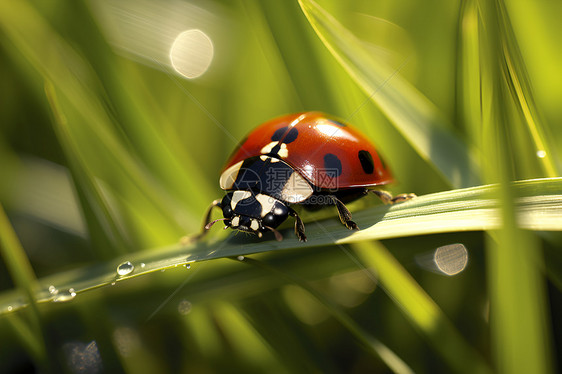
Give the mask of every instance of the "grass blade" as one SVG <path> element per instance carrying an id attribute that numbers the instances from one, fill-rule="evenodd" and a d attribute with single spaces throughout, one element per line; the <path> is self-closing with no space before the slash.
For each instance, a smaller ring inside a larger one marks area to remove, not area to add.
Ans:
<path id="1" fill-rule="evenodd" d="M 477 166 L 470 151 L 450 129 L 451 127 L 433 104 L 403 78 L 399 75 L 399 71 L 371 58 L 363 48 L 361 44 L 350 31 L 343 27 L 338 21 L 312 0 L 300 0 L 301 8 L 319 37 L 332 54 L 371 99 L 385 114 L 423 159 L 434 166 L 453 187 L 465 187 L 478 185 L 480 180 Z"/>
<path id="2" fill-rule="evenodd" d="M 542 281 L 542 251 L 532 234 L 521 229 L 521 218 L 517 214 L 516 200 L 520 195 L 509 181 L 514 177 L 511 167 L 515 158 L 509 154 L 511 145 L 509 140 L 517 129 L 511 125 L 513 118 L 517 118 L 521 109 L 521 97 L 512 93 L 515 77 L 509 67 L 514 46 L 505 42 L 511 37 L 502 0 L 494 3 L 481 3 L 482 25 L 488 31 L 484 42 L 483 65 L 484 80 L 488 84 L 482 88 L 482 101 L 485 105 L 482 127 L 488 130 L 488 138 L 483 144 L 484 155 L 490 162 L 484 166 L 485 177 L 490 181 L 499 182 L 499 189 L 493 192 L 500 203 L 500 230 L 490 232 L 487 251 L 490 298 L 491 332 L 496 365 L 500 372 L 519 373 L 548 373 L 552 371 L 548 332 L 549 323 L 546 310 L 545 286 Z"/>
<path id="3" fill-rule="evenodd" d="M 285 238 L 282 242 L 233 235 L 222 241 L 212 240 L 160 248 L 129 255 L 94 267 L 80 268 L 40 280 L 42 285 L 36 295 L 38 302 L 53 302 L 53 295 L 47 290 L 50 284 L 61 290 L 72 289 L 77 294 L 139 276 L 196 262 L 228 257 L 234 257 L 263 252 L 323 245 L 350 243 L 424 234 L 463 231 L 497 230 L 501 224 L 499 202 L 489 197 L 498 189 L 497 184 L 426 195 L 391 207 L 377 206 L 354 213 L 354 219 L 362 229 L 355 232 L 348 231 L 336 218 L 306 224 L 308 239 L 307 243 L 299 243 L 292 233 L 292 229 L 283 230 Z M 514 183 L 513 187 L 518 196 L 517 203 L 518 224 L 525 229 L 548 231 L 562 231 L 562 178 L 553 178 L 522 181 Z M 119 276 L 116 272 L 117 266 L 124 261 L 130 261 L 134 266 L 134 270 L 125 276 Z M 7 312 L 3 306 L 11 303 L 13 312 L 25 306 L 9 297 L 0 299 L 0 310 Z"/>
<path id="4" fill-rule="evenodd" d="M 0 252 L 1 256 L 4 261 L 16 287 L 25 294 L 25 301 L 19 300 L 19 305 L 32 305 L 27 311 L 29 319 L 25 322 L 20 316 L 14 315 L 9 321 L 10 325 L 36 362 L 45 366 L 47 362 L 47 353 L 41 328 L 40 317 L 39 311 L 36 304 L 36 291 L 37 281 L 33 270 L 25 252 L 12 227 L 2 205 L 0 205 Z M 9 312 L 13 310 L 13 306 L 9 305 L 4 305 L 1 310 Z"/>

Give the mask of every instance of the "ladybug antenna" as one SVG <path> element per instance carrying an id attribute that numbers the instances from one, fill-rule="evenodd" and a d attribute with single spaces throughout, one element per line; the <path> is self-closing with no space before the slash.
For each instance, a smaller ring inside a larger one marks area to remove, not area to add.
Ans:
<path id="1" fill-rule="evenodd" d="M 224 221 L 229 219 L 225 218 L 221 218 L 210 222 L 205 225 L 205 230 L 209 230 L 215 223 L 219 221 Z"/>
<path id="2" fill-rule="evenodd" d="M 267 226 L 262 226 L 265 228 L 273 232 L 277 241 L 282 241 L 283 239 L 283 235 L 277 230 L 271 227 Z"/>

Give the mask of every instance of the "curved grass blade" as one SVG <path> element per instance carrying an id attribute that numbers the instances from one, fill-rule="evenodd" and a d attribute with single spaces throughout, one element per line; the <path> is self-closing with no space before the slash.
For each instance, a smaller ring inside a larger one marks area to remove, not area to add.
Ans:
<path id="1" fill-rule="evenodd" d="M 28 258 L 17 237 L 1 204 L 0 207 L 0 254 L 5 263 L 14 283 L 25 296 L 25 298 L 31 307 L 27 312 L 28 319 L 24 320 L 21 315 L 12 315 L 9 321 L 9 325 L 13 329 L 20 340 L 37 363 L 46 367 L 47 357 L 47 349 L 46 349 L 40 322 L 40 314 L 37 307 L 36 290 L 37 280 Z M 0 314 L 11 311 L 14 307 L 6 305 L 2 307 Z"/>
<path id="2" fill-rule="evenodd" d="M 500 29 L 499 35 L 505 63 L 503 67 L 504 72 L 504 76 L 508 84 L 508 88 L 511 94 L 519 112 L 529 137 L 534 147 L 533 154 L 537 155 L 537 160 L 544 176 L 553 177 L 560 175 L 560 170 L 555 163 L 558 158 L 556 152 L 556 148 L 551 143 L 548 128 L 542 124 L 538 115 L 539 111 L 536 105 L 529 76 L 522 56 L 516 38 L 506 7 L 503 1 L 497 1 L 498 9 L 497 16 Z"/>
<path id="3" fill-rule="evenodd" d="M 513 126 L 513 118 L 517 119 L 521 110 L 521 97 L 513 92 L 517 77 L 509 67 L 510 61 L 517 53 L 516 44 L 508 42 L 511 37 L 509 22 L 502 1 L 495 2 L 480 2 L 482 28 L 486 30 L 486 36 L 483 40 L 482 66 L 483 78 L 482 100 L 483 108 L 482 128 L 488 130 L 488 136 L 484 138 L 482 148 L 488 162 L 482 168 L 488 181 L 499 182 L 499 188 L 491 196 L 497 198 L 500 205 L 499 218 L 501 223 L 498 229 L 489 233 L 486 253 L 488 286 L 490 297 L 490 325 L 493 351 L 497 368 L 500 372 L 521 373 L 529 372 L 548 373 L 553 369 L 550 345 L 548 310 L 544 280 L 542 273 L 543 255 L 537 239 L 528 231 L 522 230 L 517 202 L 520 197 L 519 193 L 509 181 L 513 178 L 513 159 L 518 159 L 510 154 L 511 140 L 516 137 L 517 125 Z"/>
<path id="4" fill-rule="evenodd" d="M 57 297 L 48 291 L 51 285 L 61 292 L 72 290 L 75 296 L 87 291 L 139 276 L 196 262 L 228 257 L 234 257 L 270 251 L 373 240 L 446 232 L 492 230 L 501 226 L 499 202 L 490 197 L 498 190 L 498 185 L 487 185 L 426 195 L 394 206 L 377 206 L 354 213 L 354 219 L 362 230 L 352 232 L 343 227 L 336 218 L 306 224 L 308 242 L 300 243 L 294 236 L 291 229 L 283 230 L 284 240 L 280 242 L 239 235 L 232 235 L 224 240 L 194 242 L 184 245 L 179 244 L 134 254 L 96 266 L 77 269 L 41 279 L 40 288 L 36 295 L 37 302 L 51 302 Z M 517 195 L 516 206 L 519 227 L 530 230 L 562 231 L 562 178 L 552 178 L 521 181 L 513 183 L 512 187 Z M 11 313 L 27 305 L 10 294 L 0 298 L 0 312 L 9 313 L 4 306 L 12 305 Z M 122 276 L 117 273 L 118 265 L 128 260 L 134 269 Z"/>
<path id="5" fill-rule="evenodd" d="M 358 39 L 332 16 L 312 0 L 299 0 L 302 10 L 319 37 L 332 54 L 371 99 L 385 114 L 422 158 L 435 167 L 450 185 L 457 188 L 478 185 L 480 181 L 477 164 L 467 146 L 450 130 L 451 126 L 432 103 L 394 70 L 374 59 L 366 52 Z"/>
<path id="6" fill-rule="evenodd" d="M 458 78 L 459 94 L 463 120 L 474 144 L 482 146 L 483 136 L 490 136 L 484 132 L 487 127 L 480 124 L 485 116 L 484 109 L 493 92 L 488 85 L 492 78 L 487 75 L 490 62 L 499 63 L 494 78 L 501 77 L 507 94 L 502 98 L 504 107 L 513 109 L 508 128 L 511 149 L 510 156 L 522 175 L 554 177 L 559 175 L 555 161 L 557 160 L 555 147 L 551 144 L 548 127 L 541 123 L 523 58 L 522 58 L 505 5 L 499 2 L 495 22 L 497 24 L 495 28 L 484 23 L 481 3 L 475 0 L 469 0 L 462 3 L 459 26 L 459 54 L 458 59 L 460 67 Z M 492 56 L 486 46 L 490 39 L 491 29 L 498 35 Z M 481 155 L 482 159 L 487 160 L 486 156 Z"/>

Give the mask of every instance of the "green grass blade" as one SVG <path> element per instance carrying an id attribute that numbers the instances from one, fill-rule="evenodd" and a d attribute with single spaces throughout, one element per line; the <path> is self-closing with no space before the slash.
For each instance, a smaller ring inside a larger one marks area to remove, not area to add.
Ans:
<path id="1" fill-rule="evenodd" d="M 332 54 L 371 99 L 385 114 L 423 159 L 434 166 L 451 186 L 458 187 L 473 186 L 479 184 L 478 168 L 470 151 L 452 131 L 451 127 L 433 104 L 403 78 L 399 75 L 399 69 L 392 69 L 371 57 L 352 33 L 341 25 L 338 21 L 312 0 L 300 0 L 301 8 L 319 37 Z"/>
<path id="2" fill-rule="evenodd" d="M 36 278 L 33 270 L 25 252 L 12 227 L 2 205 L 0 205 L 0 253 L 7 266 L 15 285 L 25 291 L 26 294 L 31 297 L 31 301 L 33 300 L 34 290 L 36 283 Z"/>
<path id="3" fill-rule="evenodd" d="M 280 242 L 249 237 L 232 236 L 223 241 L 211 240 L 182 245 L 175 245 L 134 254 L 94 267 L 76 269 L 41 280 L 41 288 L 36 295 L 39 302 L 51 302 L 55 297 L 48 290 L 49 285 L 53 285 L 62 292 L 71 289 L 77 294 L 142 275 L 201 261 L 288 249 L 334 244 L 353 243 L 369 240 L 376 240 L 407 236 L 460 231 L 474 231 L 499 229 L 501 223 L 499 202 L 489 196 L 499 189 L 496 184 L 427 195 L 393 206 L 378 206 L 355 212 L 353 217 L 362 230 L 350 232 L 335 218 L 306 224 L 308 242 L 299 243 L 290 229 L 283 230 L 284 240 Z M 521 181 L 514 183 L 513 187 L 518 196 L 517 203 L 518 224 L 524 229 L 547 231 L 562 231 L 562 178 Z M 116 271 L 118 264 L 129 260 L 135 269 L 122 277 Z M 23 306 L 16 301 L 4 298 L 0 303 L 0 310 L 7 311 L 2 306 L 12 302 L 13 312 Z"/>
<path id="4" fill-rule="evenodd" d="M 9 327 L 14 333 L 23 346 L 37 364 L 42 365 L 46 370 L 48 367 L 48 358 L 46 349 L 43 338 L 37 331 L 35 326 L 31 326 L 21 315 L 13 314 L 7 318 L 6 322 Z"/>
<path id="5" fill-rule="evenodd" d="M 544 126 L 538 115 L 539 111 L 536 105 L 530 81 L 525 64 L 520 52 L 519 47 L 504 1 L 498 1 L 498 23 L 501 28 L 498 34 L 501 38 L 502 50 L 505 63 L 503 67 L 505 79 L 517 110 L 522 120 L 525 133 L 521 138 L 529 138 L 532 144 L 529 151 L 530 155 L 524 154 L 523 150 L 516 151 L 517 158 L 520 163 L 524 163 L 526 159 L 536 161 L 531 163 L 532 172 L 536 173 L 535 169 L 540 168 L 542 176 L 553 177 L 560 175 L 560 170 L 555 163 L 557 153 L 552 143 L 548 128 Z"/>
<path id="6" fill-rule="evenodd" d="M 252 362 L 262 370 L 259 371 L 267 371 L 267 367 L 283 367 L 278 361 L 278 357 L 275 356 L 275 351 L 263 340 L 259 334 L 244 315 L 240 313 L 240 309 L 228 303 L 218 302 L 213 304 L 213 310 L 218 323 L 227 340 L 231 342 L 235 356 L 246 357 L 247 361 Z"/>
<path id="7" fill-rule="evenodd" d="M 458 80 L 460 108 L 465 127 L 473 144 L 480 144 L 482 140 L 482 128 L 480 124 L 482 120 L 481 85 L 480 38 L 481 26 L 478 7 L 477 0 L 467 0 L 462 3 L 460 16 L 459 29 L 458 54 L 459 65 Z M 483 156 L 479 152 L 480 162 L 483 162 Z"/>
<path id="8" fill-rule="evenodd" d="M 550 344 L 550 322 L 548 317 L 545 279 L 541 271 L 543 259 L 539 241 L 530 233 L 519 230 L 507 223 L 500 231 L 490 233 L 487 249 L 490 299 L 490 321 L 494 353 L 499 372 L 512 373 L 551 373 L 553 368 Z"/>
<path id="9" fill-rule="evenodd" d="M 47 361 L 46 349 L 41 329 L 40 316 L 37 306 L 36 294 L 37 280 L 28 258 L 10 223 L 2 205 L 0 205 L 0 254 L 3 259 L 16 287 L 23 291 L 25 295 L 25 299 L 18 302 L 21 305 L 32 305 L 27 311 L 29 319 L 25 322 L 21 317 L 16 315 L 8 321 L 19 338 L 32 356 L 39 364 L 45 365 Z M 13 310 L 13 306 L 9 304 L 2 307 L 2 310 L 9 312 Z"/>
<path id="10" fill-rule="evenodd" d="M 499 217 L 500 224 L 497 231 L 492 231 L 488 242 L 487 259 L 490 299 L 490 323 L 495 364 L 500 372 L 517 373 L 548 373 L 552 371 L 552 364 L 548 332 L 550 324 L 546 313 L 547 307 L 542 272 L 542 251 L 532 234 L 524 230 L 517 201 L 521 195 L 510 181 L 518 174 L 513 168 L 515 158 L 509 151 L 514 147 L 509 140 L 519 138 L 517 125 L 513 126 L 513 120 L 518 118 L 521 110 L 521 97 L 512 93 L 515 77 L 509 67 L 510 61 L 515 53 L 514 45 L 506 42 L 511 36 L 502 1 L 492 2 L 481 2 L 482 29 L 486 30 L 481 57 L 483 86 L 481 91 L 483 107 L 482 128 L 487 130 L 481 145 L 485 159 L 490 160 L 482 166 L 487 182 L 499 182 L 499 188 L 491 192 L 500 204 Z"/>

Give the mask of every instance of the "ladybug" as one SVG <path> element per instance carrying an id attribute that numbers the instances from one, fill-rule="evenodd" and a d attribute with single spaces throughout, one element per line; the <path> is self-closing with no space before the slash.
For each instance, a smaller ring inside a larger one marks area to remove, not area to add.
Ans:
<path id="1" fill-rule="evenodd" d="M 415 194 L 401 194 L 395 197 L 385 191 L 372 189 L 392 182 L 393 178 L 374 147 L 360 132 L 344 122 L 319 112 L 304 112 L 276 118 L 259 126 L 244 139 L 228 160 L 220 176 L 220 187 L 227 192 L 224 198 L 215 200 L 208 209 L 202 235 L 216 222 L 223 221 L 226 227 L 255 234 L 260 237 L 267 232 L 273 232 L 277 240 L 282 240 L 282 235 L 275 229 L 290 216 L 295 219 L 295 233 L 300 241 L 306 241 L 304 223 L 291 205 L 299 204 L 311 209 L 330 205 L 336 207 L 341 222 L 350 230 L 359 229 L 344 203 L 360 198 L 372 190 L 384 203 L 389 204 L 414 198 Z M 221 208 L 224 218 L 210 221 L 213 207 Z"/>

